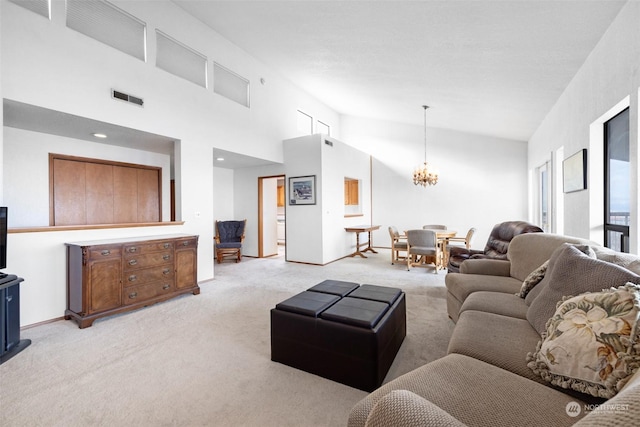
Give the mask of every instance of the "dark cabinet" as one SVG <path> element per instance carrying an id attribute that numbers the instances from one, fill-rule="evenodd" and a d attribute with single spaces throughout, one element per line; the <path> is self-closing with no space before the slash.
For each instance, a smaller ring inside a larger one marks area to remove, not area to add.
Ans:
<path id="1" fill-rule="evenodd" d="M 68 305 L 65 314 L 65 319 L 74 319 L 82 329 L 91 325 L 95 319 L 152 304 L 186 293 L 199 294 L 200 290 L 197 281 L 197 248 L 198 236 L 188 235 L 164 235 L 141 240 L 119 239 L 87 242 L 67 243 L 68 275 L 67 281 L 68 293 Z"/>
<path id="2" fill-rule="evenodd" d="M 87 264 L 88 282 L 89 288 L 87 293 L 89 298 L 88 312 L 92 314 L 119 307 L 122 302 L 120 281 L 122 274 L 121 259 L 108 259 L 106 260 L 90 260 Z"/>
<path id="3" fill-rule="evenodd" d="M 194 286 L 197 286 L 197 238 L 190 238 L 180 239 L 176 241 L 175 261 L 176 269 L 176 287 L 179 289 L 187 289 Z"/>

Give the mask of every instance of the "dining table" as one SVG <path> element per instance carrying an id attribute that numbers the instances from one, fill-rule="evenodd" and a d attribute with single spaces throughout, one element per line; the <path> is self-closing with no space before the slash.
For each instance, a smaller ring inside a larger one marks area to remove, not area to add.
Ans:
<path id="1" fill-rule="evenodd" d="M 441 261 L 440 268 L 445 269 L 447 268 L 449 256 L 449 252 L 448 247 L 449 239 L 457 235 L 457 231 L 453 230 L 436 230 L 436 238 L 438 242 L 441 246 L 442 251 L 441 254 Z"/>

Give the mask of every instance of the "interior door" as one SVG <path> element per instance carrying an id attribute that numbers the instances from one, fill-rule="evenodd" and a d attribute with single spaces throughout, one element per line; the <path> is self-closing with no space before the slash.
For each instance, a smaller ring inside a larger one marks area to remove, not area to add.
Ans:
<path id="1" fill-rule="evenodd" d="M 260 178 L 261 185 L 259 185 L 261 193 L 260 214 L 261 229 L 260 250 L 259 257 L 265 257 L 277 255 L 278 251 L 277 240 L 277 198 L 278 194 L 277 185 L 278 177 L 272 177 L 270 178 Z"/>

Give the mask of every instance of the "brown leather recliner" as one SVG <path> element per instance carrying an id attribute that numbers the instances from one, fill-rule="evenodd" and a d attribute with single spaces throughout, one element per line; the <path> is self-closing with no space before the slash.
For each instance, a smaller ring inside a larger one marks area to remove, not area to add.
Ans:
<path id="1" fill-rule="evenodd" d="M 459 272 L 459 268 L 461 263 L 468 259 L 488 258 L 497 259 L 507 259 L 507 250 L 510 242 L 514 236 L 525 233 L 538 232 L 544 232 L 541 228 L 533 224 L 523 221 L 508 221 L 495 225 L 483 251 L 479 250 L 467 249 L 463 247 L 451 247 L 450 250 L 448 266 L 448 272 L 453 273 Z"/>

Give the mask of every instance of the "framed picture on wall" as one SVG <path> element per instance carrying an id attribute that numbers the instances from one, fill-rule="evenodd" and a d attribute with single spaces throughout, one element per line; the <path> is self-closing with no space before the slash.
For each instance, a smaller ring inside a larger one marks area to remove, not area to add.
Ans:
<path id="1" fill-rule="evenodd" d="M 587 149 L 582 149 L 563 161 L 563 191 L 566 193 L 584 190 L 587 188 Z"/>
<path id="2" fill-rule="evenodd" d="M 316 204 L 316 198 L 315 175 L 309 175 L 311 176 L 289 177 L 289 205 L 312 205 Z"/>

